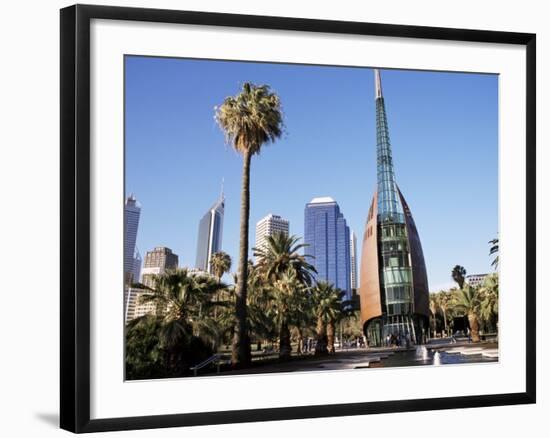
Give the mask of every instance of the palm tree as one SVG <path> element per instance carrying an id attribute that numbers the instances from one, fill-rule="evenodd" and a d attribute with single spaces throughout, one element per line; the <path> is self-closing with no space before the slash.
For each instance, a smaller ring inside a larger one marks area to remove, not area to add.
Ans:
<path id="1" fill-rule="evenodd" d="M 212 299 L 217 293 L 226 289 L 226 285 L 206 275 L 194 275 L 189 273 L 187 269 L 175 269 L 154 277 L 153 289 L 151 293 L 142 295 L 140 299 L 141 303 L 152 302 L 156 304 L 157 314 L 161 314 L 163 321 L 162 334 L 163 342 L 169 347 L 176 346 L 183 338 L 187 338 L 200 331 L 202 319 L 206 317 L 211 309 L 221 304 Z"/>
<path id="2" fill-rule="evenodd" d="M 257 350 L 261 350 L 262 341 L 269 340 L 273 341 L 277 333 L 277 329 L 274 315 L 275 311 L 272 304 L 274 300 L 274 293 L 272 285 L 268 284 L 259 269 L 251 263 L 249 263 L 248 276 L 247 300 L 249 331 L 255 335 L 258 347 Z"/>
<path id="3" fill-rule="evenodd" d="M 451 298 L 450 294 L 445 291 L 440 291 L 435 295 L 437 307 L 441 312 L 443 316 L 444 327 L 444 331 L 447 337 L 448 335 L 448 326 L 447 313 L 450 307 Z"/>
<path id="4" fill-rule="evenodd" d="M 308 255 L 302 255 L 298 252 L 307 245 L 298 243 L 300 238 L 296 236 L 289 236 L 285 233 L 277 232 L 267 238 L 265 245 L 260 248 L 253 248 L 255 257 L 257 258 L 257 266 L 260 272 L 264 274 L 267 279 L 274 281 L 290 269 L 294 270 L 298 281 L 308 286 L 312 284 L 313 275 L 316 271 L 313 265 L 307 262 Z"/>
<path id="5" fill-rule="evenodd" d="M 279 357 L 284 360 L 289 358 L 291 354 L 291 347 L 290 330 L 289 325 L 292 320 L 292 316 L 296 311 L 297 305 L 299 301 L 299 296 L 304 294 L 304 285 L 300 282 L 294 269 L 290 268 L 285 272 L 280 274 L 274 285 L 274 298 L 276 320 L 279 328 Z"/>
<path id="6" fill-rule="evenodd" d="M 454 298 L 454 304 L 456 309 L 463 312 L 468 318 L 471 337 L 473 342 L 480 342 L 479 330 L 481 299 L 480 290 L 467 284 L 463 288 L 457 291 Z"/>
<path id="7" fill-rule="evenodd" d="M 461 290 L 463 286 L 464 285 L 466 273 L 466 269 L 462 266 L 458 265 L 456 265 L 453 269 L 451 274 L 453 279 L 458 285 Z"/>
<path id="8" fill-rule="evenodd" d="M 225 134 L 226 140 L 243 158 L 240 223 L 240 238 L 238 268 L 238 281 L 235 293 L 236 295 L 235 310 L 237 322 L 232 347 L 232 363 L 235 368 L 248 365 L 251 359 L 247 325 L 247 268 L 250 201 L 250 166 L 253 155 L 258 154 L 264 144 L 274 141 L 282 136 L 283 125 L 281 104 L 278 96 L 270 91 L 270 87 L 266 85 L 259 86 L 246 82 L 238 95 L 226 97 L 222 105 L 215 109 L 217 123 Z"/>
<path id="9" fill-rule="evenodd" d="M 491 265 L 496 269 L 498 268 L 499 260 L 499 254 L 498 256 L 499 250 L 499 238 L 495 238 L 488 242 L 491 245 L 489 255 L 497 254 Z"/>
<path id="10" fill-rule="evenodd" d="M 222 251 L 212 254 L 210 265 L 212 272 L 217 278 L 220 283 L 221 279 L 225 273 L 229 272 L 231 268 L 232 263 L 231 258 L 227 253 Z"/>
<path id="11" fill-rule="evenodd" d="M 487 277 L 480 289 L 481 297 L 482 295 L 480 306 L 480 315 L 486 324 L 497 319 L 496 325 L 498 328 L 498 312 L 499 290 L 499 278 L 497 274 L 492 274 Z"/>
<path id="12" fill-rule="evenodd" d="M 221 304 L 212 299 L 219 291 L 225 289 L 225 285 L 206 275 L 192 275 L 185 269 L 178 269 L 168 271 L 153 278 L 153 288 L 147 293 L 140 297 L 140 303 L 150 302 L 155 304 L 156 312 L 128 325 L 127 336 L 127 364 L 133 363 L 133 370 L 148 370 L 145 362 L 141 368 L 136 365 L 139 360 L 131 360 L 139 351 L 143 351 L 143 341 L 137 339 L 145 334 L 151 339 L 150 332 L 154 329 L 157 340 L 158 348 L 150 349 L 149 358 L 140 353 L 137 358 L 154 364 L 153 359 L 162 353 L 162 368 L 159 372 L 159 377 L 179 376 L 186 373 L 191 365 L 207 358 L 213 352 L 207 342 L 213 343 L 216 347 L 216 338 L 209 337 L 210 333 L 200 333 L 206 326 L 212 309 Z M 141 376 L 146 376 L 148 372 L 142 372 Z"/>
<path id="13" fill-rule="evenodd" d="M 342 310 L 342 292 L 338 289 L 334 287 L 331 283 L 320 281 L 312 290 L 311 298 L 313 302 L 314 314 L 317 319 L 316 332 L 317 342 L 315 350 L 315 355 L 322 355 L 334 352 L 334 326 Z"/>
<path id="14" fill-rule="evenodd" d="M 221 279 L 225 273 L 229 272 L 231 268 L 232 261 L 230 255 L 222 251 L 220 251 L 213 254 L 210 261 L 210 265 L 213 275 L 217 277 L 219 283 L 221 283 Z M 219 301 L 220 296 L 217 294 L 215 298 Z M 215 308 L 214 317 L 217 317 L 217 311 Z M 229 297 L 225 296 L 222 298 L 226 299 Z"/>
<path id="15" fill-rule="evenodd" d="M 433 336 L 435 339 L 436 335 L 436 317 L 438 309 L 438 302 L 437 298 L 434 294 L 430 294 L 429 301 L 429 308 L 432 315 L 432 320 L 433 324 L 432 325 Z"/>

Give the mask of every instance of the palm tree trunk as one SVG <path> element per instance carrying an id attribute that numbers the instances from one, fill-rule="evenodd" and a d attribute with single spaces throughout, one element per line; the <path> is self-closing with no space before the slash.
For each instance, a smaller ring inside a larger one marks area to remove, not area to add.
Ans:
<path id="1" fill-rule="evenodd" d="M 297 354 L 300 355 L 302 354 L 303 350 L 303 329 L 300 327 L 298 327 L 297 330 Z"/>
<path id="2" fill-rule="evenodd" d="M 479 329 L 479 321 L 476 314 L 474 313 L 469 313 L 468 315 L 468 319 L 470 327 L 470 333 L 472 341 L 473 342 L 480 342 Z"/>
<path id="3" fill-rule="evenodd" d="M 232 367 L 239 368 L 250 364 L 250 347 L 247 328 L 247 288 L 248 266 L 248 245 L 249 223 L 250 197 L 250 165 L 252 155 L 247 151 L 243 156 L 242 186 L 241 197 L 240 226 L 240 238 L 238 268 L 238 275 L 236 293 L 235 313 L 237 319 L 232 348 Z"/>
<path id="4" fill-rule="evenodd" d="M 328 353 L 327 346 L 327 337 L 326 328 L 324 323 L 321 317 L 319 317 L 317 323 L 317 329 L 316 327 L 317 337 L 315 351 L 315 356 L 321 355 L 325 355 Z"/>
<path id="5" fill-rule="evenodd" d="M 280 331 L 279 352 L 279 358 L 283 360 L 290 359 L 291 353 L 290 331 L 286 320 L 281 323 Z"/>
<path id="6" fill-rule="evenodd" d="M 446 312 L 444 309 L 443 313 L 444 321 L 444 327 L 445 335 L 448 336 L 447 320 L 446 316 Z"/>
<path id="7" fill-rule="evenodd" d="M 334 354 L 335 352 L 335 345 L 334 347 L 335 339 L 335 324 L 333 320 L 331 320 L 327 325 L 327 340 L 328 346 L 327 344 L 328 353 L 330 354 Z"/>

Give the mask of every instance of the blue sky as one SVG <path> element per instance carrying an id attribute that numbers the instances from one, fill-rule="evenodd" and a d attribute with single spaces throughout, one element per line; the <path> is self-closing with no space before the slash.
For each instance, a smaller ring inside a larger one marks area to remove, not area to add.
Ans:
<path id="1" fill-rule="evenodd" d="M 126 57 L 125 88 L 126 192 L 135 194 L 142 207 L 137 244 L 142 255 L 156 246 L 168 246 L 177 254 L 183 266 L 194 266 L 199 220 L 219 196 L 221 183 L 224 177 L 226 202 L 223 248 L 236 261 L 238 253 L 241 158 L 228 146 L 214 120 L 214 109 L 226 96 L 238 93 L 244 81 L 270 85 L 282 100 L 286 129 L 282 139 L 265 147 L 252 161 L 251 188 L 250 243 L 254 244 L 256 222 L 270 212 L 289 219 L 291 233 L 303 237 L 304 207 L 315 196 L 331 196 L 337 201 L 350 227 L 356 233 L 360 250 L 366 215 L 376 186 L 376 150 L 373 70 L 361 68 L 251 63 L 142 57 Z M 431 291 L 451 284 L 451 267 L 460 263 L 471 273 L 491 272 L 488 242 L 498 233 L 498 77 L 494 75 L 396 70 L 381 70 L 397 182 L 412 211 L 422 241 Z"/>

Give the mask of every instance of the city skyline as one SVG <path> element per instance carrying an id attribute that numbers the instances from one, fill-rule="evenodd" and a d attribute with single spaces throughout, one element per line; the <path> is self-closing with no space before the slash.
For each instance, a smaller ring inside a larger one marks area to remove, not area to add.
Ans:
<path id="1" fill-rule="evenodd" d="M 137 246 L 144 250 L 165 244 L 180 255 L 180 265 L 193 267 L 197 240 L 196 225 L 215 193 L 221 177 L 226 177 L 225 234 L 221 248 L 236 261 L 240 196 L 240 159 L 223 141 L 223 137 L 212 119 L 214 106 L 236 91 L 244 79 L 269 84 L 281 95 L 286 114 L 287 132 L 284 138 L 253 159 L 252 182 L 251 225 L 272 210 L 291 221 L 289 233 L 303 238 L 303 207 L 312 197 L 330 196 L 338 200 L 351 228 L 362 231 L 366 218 L 362 193 L 372 193 L 376 179 L 375 170 L 359 177 L 355 161 L 375 162 L 374 112 L 367 103 L 372 102 L 372 70 L 364 69 L 158 59 L 127 57 L 127 190 L 136 193 L 143 207 Z M 496 112 L 497 78 L 493 76 L 387 70 L 384 79 L 392 95 L 391 124 L 394 148 L 399 150 L 396 160 L 401 185 L 411 203 L 423 242 L 432 290 L 451 283 L 450 271 L 455 264 L 463 264 L 469 272 L 492 272 L 487 242 L 497 234 L 497 159 Z M 423 199 L 421 191 L 441 200 L 442 209 L 437 213 L 459 233 L 473 228 L 465 209 L 480 219 L 469 241 L 464 242 L 437 225 L 429 199 Z M 316 121 L 314 128 L 299 112 L 304 106 L 297 100 L 316 101 L 315 89 L 336 98 L 335 109 L 323 108 L 327 115 L 315 111 L 309 116 Z M 452 105 L 443 106 L 446 122 L 442 123 L 443 115 L 429 121 L 440 95 L 457 97 Z M 162 172 L 163 193 L 145 177 L 145 164 L 156 173 Z M 296 162 L 290 161 L 287 172 L 290 182 L 282 178 L 272 185 L 274 172 L 288 161 L 289 156 L 297 156 Z M 202 76 L 214 84 L 208 91 L 196 85 Z M 428 150 L 435 151 L 439 164 L 425 163 Z M 425 170 L 412 176 L 407 170 L 408 162 Z M 328 170 L 339 167 L 347 169 L 335 179 Z M 209 169 L 198 184 L 193 184 L 204 165 Z M 463 198 L 459 201 L 444 198 L 444 190 Z M 464 156 L 453 154 L 453 146 L 463 145 Z M 158 115 L 157 99 L 169 103 Z M 449 113 L 455 116 L 456 123 L 449 130 Z M 292 91 L 299 85 L 301 99 L 292 96 Z M 348 121 L 334 115 L 335 110 L 348 115 Z M 213 71 L 227 72 L 219 81 Z M 446 128 L 449 138 L 442 143 L 442 132 Z M 333 126 L 328 130 L 323 128 L 332 117 Z M 254 242 L 254 230 L 251 226 L 249 241 Z M 475 129 L 465 132 L 463 127 L 473 124 Z M 186 83 L 176 81 L 185 73 Z M 337 109 L 346 102 L 348 111 Z M 484 113 L 483 122 L 473 119 Z M 348 134 L 343 140 L 336 132 Z M 181 120 L 189 120 L 189 130 Z M 309 185 L 295 182 L 311 180 Z M 143 104 L 131 106 L 132 100 Z M 424 92 L 431 83 L 433 90 Z M 174 99 L 166 94 L 173 90 Z M 415 112 L 414 102 L 421 107 Z M 202 157 L 215 155 L 207 161 Z M 176 168 L 174 162 L 185 164 Z"/>

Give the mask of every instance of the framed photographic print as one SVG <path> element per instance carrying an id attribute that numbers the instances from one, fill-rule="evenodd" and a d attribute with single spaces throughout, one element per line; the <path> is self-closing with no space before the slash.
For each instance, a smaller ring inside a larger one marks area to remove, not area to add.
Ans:
<path id="1" fill-rule="evenodd" d="M 61 10 L 61 427 L 73 433 L 535 403 L 535 34 L 163 10 L 76 5 Z"/>

